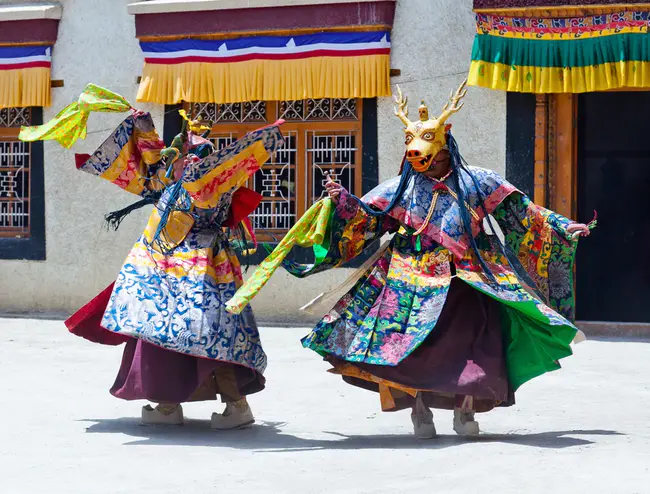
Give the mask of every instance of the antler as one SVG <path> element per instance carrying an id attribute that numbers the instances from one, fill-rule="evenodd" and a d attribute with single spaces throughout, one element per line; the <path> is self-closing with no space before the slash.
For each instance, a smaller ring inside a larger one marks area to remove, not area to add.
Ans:
<path id="1" fill-rule="evenodd" d="M 407 128 L 411 123 L 408 117 L 408 97 L 404 96 L 399 85 L 397 86 L 398 96 L 394 98 L 397 105 L 395 108 L 395 114 L 401 121 Z"/>
<path id="2" fill-rule="evenodd" d="M 450 94 L 449 102 L 443 107 L 442 115 L 438 119 L 439 123 L 442 124 L 446 122 L 446 120 L 459 111 L 465 104 L 459 102 L 466 96 L 467 92 L 466 86 L 468 82 L 466 78 L 454 94 L 453 90 Z"/>

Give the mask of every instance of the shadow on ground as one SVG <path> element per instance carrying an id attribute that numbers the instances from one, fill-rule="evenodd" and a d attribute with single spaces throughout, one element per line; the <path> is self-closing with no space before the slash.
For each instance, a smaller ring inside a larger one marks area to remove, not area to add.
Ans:
<path id="1" fill-rule="evenodd" d="M 419 441 L 411 435 L 344 435 L 339 433 L 324 431 L 332 439 L 311 439 L 298 437 L 281 431 L 287 423 L 279 422 L 262 422 L 248 429 L 235 431 L 211 431 L 209 421 L 202 420 L 187 420 L 183 426 L 142 426 L 136 418 L 121 418 L 107 420 L 99 419 L 95 420 L 87 419 L 82 421 L 94 423 L 85 429 L 87 433 L 112 434 L 120 433 L 137 439 L 126 443 L 124 445 L 207 446 L 271 452 L 286 452 L 320 450 L 397 449 L 442 449 L 461 445 L 469 442 L 482 443 L 500 443 L 552 449 L 561 449 L 592 444 L 597 442 L 574 436 L 620 436 L 625 435 L 616 431 L 600 430 L 581 430 L 559 431 L 530 434 L 484 434 L 476 438 L 465 438 L 453 435 L 441 436 L 429 441 Z"/>

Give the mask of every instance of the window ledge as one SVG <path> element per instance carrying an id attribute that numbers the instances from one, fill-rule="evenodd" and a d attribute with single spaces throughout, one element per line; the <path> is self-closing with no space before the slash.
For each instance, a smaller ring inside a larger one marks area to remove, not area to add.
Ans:
<path id="1" fill-rule="evenodd" d="M 62 16 L 62 7 L 59 3 L 53 2 L 54 3 L 32 4 L 20 4 L 0 6 L 0 21 L 15 21 L 32 20 L 47 19 L 60 20 Z"/>
<path id="2" fill-rule="evenodd" d="M 379 1 L 389 1 L 394 3 L 396 0 L 150 0 L 128 4 L 128 12 L 135 15 L 144 14 L 153 14 L 179 12 L 189 12 L 222 10 L 255 8 L 283 7 L 326 4 L 363 3 L 376 3 Z"/>

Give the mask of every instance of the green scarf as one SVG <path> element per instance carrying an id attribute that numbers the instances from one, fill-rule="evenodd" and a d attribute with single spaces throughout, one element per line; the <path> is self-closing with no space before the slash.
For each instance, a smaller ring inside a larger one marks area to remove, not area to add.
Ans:
<path id="1" fill-rule="evenodd" d="M 84 139 L 86 135 L 86 126 L 90 112 L 126 112 L 132 108 L 129 102 L 121 96 L 108 90 L 93 84 L 88 85 L 77 101 L 64 108 L 56 117 L 43 125 L 32 127 L 23 127 L 19 135 L 20 140 L 30 142 L 41 140 L 56 140 L 65 148 L 70 148 L 79 138 Z"/>
<path id="2" fill-rule="evenodd" d="M 307 247 L 312 247 L 323 244 L 326 238 L 333 205 L 332 201 L 328 198 L 315 203 L 300 219 L 271 253 L 255 271 L 252 277 L 239 289 L 231 300 L 226 303 L 226 311 L 235 314 L 240 314 L 244 309 L 270 279 L 294 246 Z"/>

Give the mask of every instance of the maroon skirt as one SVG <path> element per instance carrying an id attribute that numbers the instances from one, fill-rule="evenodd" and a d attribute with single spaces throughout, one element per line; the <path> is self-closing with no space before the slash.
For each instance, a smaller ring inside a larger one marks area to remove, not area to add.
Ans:
<path id="1" fill-rule="evenodd" d="M 232 363 L 222 362 L 176 353 L 139 340 L 106 330 L 101 326 L 102 318 L 113 290 L 113 283 L 65 322 L 70 332 L 95 343 L 114 346 L 126 343 L 121 365 L 115 382 L 110 392 L 116 397 L 127 400 L 145 399 L 157 403 L 177 403 L 213 400 L 220 394 L 225 401 L 236 401 L 242 397 L 264 390 L 265 378 L 255 370 Z"/>
<path id="2" fill-rule="evenodd" d="M 444 307 L 435 328 L 420 346 L 397 366 L 385 366 L 357 363 L 351 365 L 369 374 L 387 382 L 422 391 L 424 402 L 432 408 L 452 409 L 463 401 L 465 397 L 473 397 L 475 411 L 487 411 L 497 406 L 509 406 L 514 404 L 514 394 L 508 380 L 502 332 L 500 303 L 460 280 L 453 278 Z M 414 399 L 410 394 L 391 389 L 395 405 L 386 411 L 401 410 L 412 406 Z M 346 375 L 342 372 L 344 380 L 350 384 L 379 392 L 379 386 L 376 382 Z M 349 363 L 330 355 L 328 359 L 336 369 L 349 366 Z"/>
<path id="3" fill-rule="evenodd" d="M 264 390 L 265 378 L 253 369 L 226 362 L 222 362 L 186 355 L 170 351 L 140 340 L 131 339 L 127 343 L 124 351 L 121 365 L 115 382 L 110 391 L 116 397 L 127 400 L 145 399 L 155 403 L 181 403 L 191 401 L 201 401 L 214 400 L 220 394 L 225 401 L 235 401 L 243 397 Z"/>

